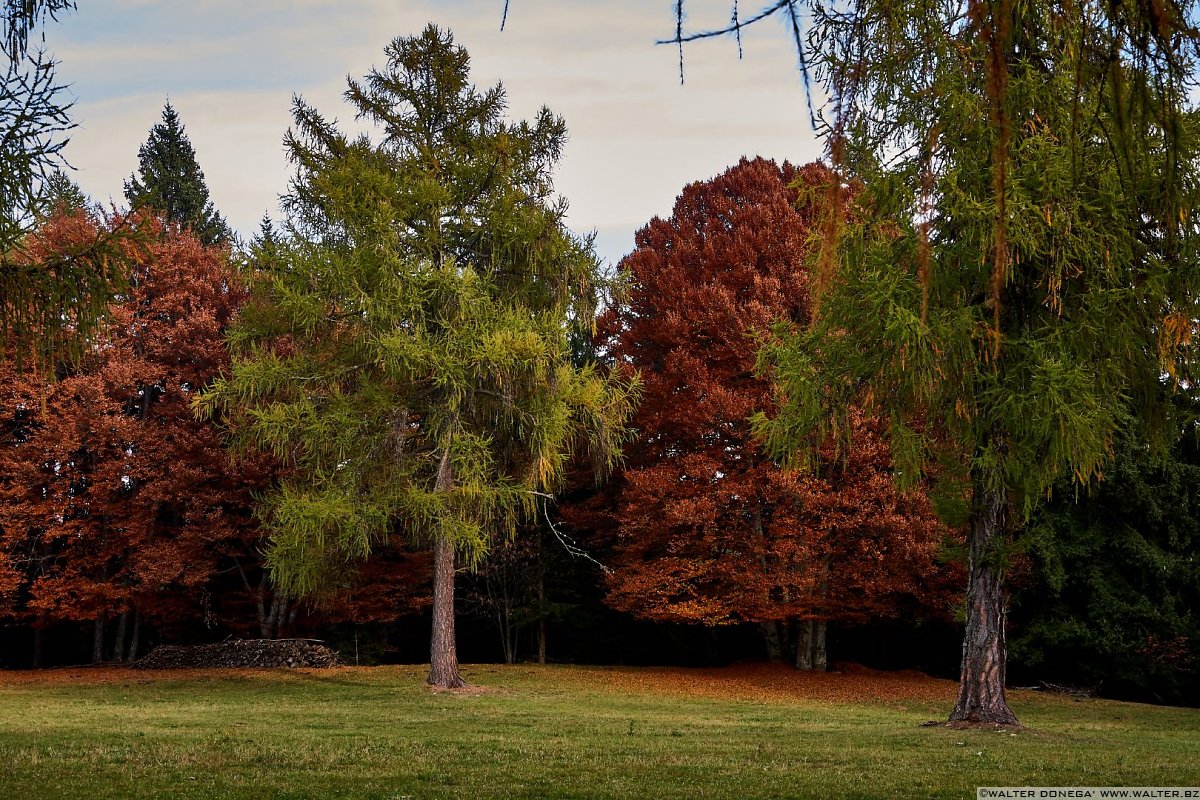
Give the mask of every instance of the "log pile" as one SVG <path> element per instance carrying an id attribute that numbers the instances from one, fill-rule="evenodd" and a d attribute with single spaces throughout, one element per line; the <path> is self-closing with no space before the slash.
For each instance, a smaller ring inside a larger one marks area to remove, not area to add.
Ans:
<path id="1" fill-rule="evenodd" d="M 258 640 L 229 640 L 219 643 L 190 646 L 164 645 L 157 647 L 132 665 L 136 668 L 147 669 L 164 669 L 218 667 L 239 668 L 256 667 L 279 668 L 323 668 L 340 665 L 338 654 L 317 640 L 301 639 Z"/>

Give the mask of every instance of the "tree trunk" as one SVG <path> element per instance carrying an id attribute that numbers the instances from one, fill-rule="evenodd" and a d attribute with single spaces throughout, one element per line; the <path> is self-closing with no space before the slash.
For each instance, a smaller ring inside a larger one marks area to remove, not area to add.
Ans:
<path id="1" fill-rule="evenodd" d="M 235 557 L 234 562 L 244 586 L 255 598 L 256 618 L 262 638 L 270 638 L 267 622 L 267 615 L 265 601 L 265 595 L 268 578 L 265 569 L 256 588 L 252 587 L 239 559 Z"/>
<path id="2" fill-rule="evenodd" d="M 286 596 L 281 596 L 279 607 L 279 611 L 276 618 L 273 638 L 277 639 L 282 637 L 286 634 L 288 626 L 295 615 L 289 614 L 290 599 Z"/>
<path id="3" fill-rule="evenodd" d="M 99 664 L 103 662 L 104 627 L 105 621 L 103 616 L 97 616 L 94 621 L 93 630 L 93 645 L 92 664 Z"/>
<path id="4" fill-rule="evenodd" d="M 118 663 L 122 663 L 124 659 L 126 642 L 128 631 L 128 625 L 130 612 L 126 611 L 119 614 L 115 638 L 112 649 L 112 661 Z"/>
<path id="5" fill-rule="evenodd" d="M 812 670 L 823 672 L 827 670 L 827 659 L 826 638 L 827 622 L 823 620 L 813 622 L 812 659 Z"/>
<path id="6" fill-rule="evenodd" d="M 797 670 L 811 671 L 813 667 L 812 646 L 813 648 L 814 620 L 808 619 L 799 621 L 797 640 L 795 665 Z"/>
<path id="7" fill-rule="evenodd" d="M 433 607 L 432 612 L 431 662 L 427 684 L 437 688 L 458 688 L 466 685 L 459 672 L 456 649 L 454 599 L 455 556 L 453 543 L 440 534 L 435 543 Z M 434 491 L 450 491 L 454 486 L 448 445 L 443 451 Z"/>
<path id="8" fill-rule="evenodd" d="M 777 663 L 783 660 L 783 653 L 780 638 L 779 629 L 777 623 L 773 621 L 759 623 L 759 625 L 765 644 L 768 661 L 772 663 Z"/>
<path id="9" fill-rule="evenodd" d="M 460 675 L 456 652 L 454 604 L 454 565 L 455 557 L 453 544 L 443 537 L 439 537 L 435 545 L 435 560 L 433 606 L 433 619 L 431 643 L 431 665 L 427 683 L 438 688 L 458 688 L 466 685 Z"/>
<path id="10" fill-rule="evenodd" d="M 287 609 L 287 599 L 281 594 L 276 592 L 272 599 L 269 612 L 259 625 L 263 638 L 272 639 L 277 639 L 284 624 L 284 619 Z"/>
<path id="11" fill-rule="evenodd" d="M 974 493 L 972 522 L 969 545 L 968 580 L 966 628 L 963 645 L 959 695 L 949 721 L 1009 725 L 1019 725 L 1018 720 L 1007 704 L 1005 694 L 1006 659 L 1005 600 L 997 551 L 1005 531 L 1007 501 L 1003 492 L 986 492 L 977 482 Z"/>
<path id="12" fill-rule="evenodd" d="M 515 572 L 515 566 L 511 571 L 507 565 L 502 565 L 499 571 L 498 590 L 498 608 L 497 615 L 503 639 L 503 648 L 506 665 L 515 665 L 518 642 L 518 632 L 513 620 L 514 592 L 510 582 L 512 577 L 509 572 Z"/>
<path id="13" fill-rule="evenodd" d="M 503 657 L 506 665 L 513 665 L 515 662 L 515 647 L 513 634 L 510 626 L 507 622 L 507 616 L 503 611 L 498 609 L 496 612 L 496 621 L 501 641 Z"/>
<path id="14" fill-rule="evenodd" d="M 137 660 L 139 654 L 141 625 L 141 619 L 140 612 L 135 610 L 133 613 L 133 626 L 128 651 L 127 662 L 132 663 Z"/>

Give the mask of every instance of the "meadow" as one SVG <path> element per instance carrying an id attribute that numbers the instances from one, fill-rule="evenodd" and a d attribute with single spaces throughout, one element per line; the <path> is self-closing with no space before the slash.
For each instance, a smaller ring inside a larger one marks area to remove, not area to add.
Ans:
<path id="1" fill-rule="evenodd" d="M 435 692 L 423 685 L 425 667 L 411 666 L 314 670 L 145 672 L 129 669 L 85 669 L 0 673 L 0 798 L 450 798 L 621 798 L 676 797 L 967 798 L 981 785 L 1090 786 L 1200 786 L 1200 711 L 1015 691 L 1010 702 L 1026 727 L 1021 730 L 960 730 L 921 724 L 947 716 L 956 685 L 913 673 L 849 672 L 811 675 L 758 664 L 712 670 L 483 665 L 465 668 L 468 690 Z"/>

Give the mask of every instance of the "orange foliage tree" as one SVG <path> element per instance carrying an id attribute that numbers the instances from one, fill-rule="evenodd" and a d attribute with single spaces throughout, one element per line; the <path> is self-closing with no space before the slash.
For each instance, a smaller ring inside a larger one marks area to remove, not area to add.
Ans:
<path id="1" fill-rule="evenodd" d="M 302 607 L 275 591 L 262 561 L 260 529 L 252 516 L 253 493 L 268 488 L 278 470 L 266 456 L 248 455 L 232 464 L 213 424 L 197 420 L 190 406 L 193 394 L 230 365 L 223 334 L 247 295 L 232 273 L 226 248 L 203 246 L 192 233 L 148 219 L 98 221 L 79 211 L 50 218 L 29 241 L 31 257 L 65 257 L 120 225 L 136 227 L 137 235 L 123 242 L 132 270 L 128 292 L 111 305 L 111 321 L 77 365 L 60 367 L 56 383 L 9 360 L 0 369 L 0 616 L 35 629 L 35 664 L 42 629 L 55 623 L 87 621 L 93 624 L 93 659 L 125 660 L 135 657 L 146 638 L 142 623 L 150 623 L 160 634 L 173 635 L 203 625 L 266 638 L 324 622 L 388 622 L 429 603 L 428 561 L 400 550 L 388 554 L 389 572 L 349 563 L 321 608 Z"/>
<path id="2" fill-rule="evenodd" d="M 133 267 L 129 289 L 111 308 L 111 322 L 77 366 L 59 368 L 58 382 L 48 385 L 37 375 L 6 363 L 0 407 L 0 521 L 2 556 L 0 586 L 7 615 L 39 628 L 54 622 L 88 620 L 95 622 L 94 658 L 136 656 L 143 619 L 164 630 L 184 621 L 215 623 L 218 613 L 212 590 L 220 576 L 241 574 L 252 592 L 264 591 L 257 555 L 258 532 L 249 515 L 250 491 L 270 480 L 270 465 L 260 460 L 230 465 L 211 424 L 197 422 L 190 408 L 190 396 L 229 362 L 222 334 L 244 295 L 232 278 L 225 249 L 202 246 L 191 234 L 146 220 L 138 222 L 140 244 L 125 244 Z M 68 254 L 121 221 L 98 222 L 80 211 L 51 218 L 29 241 L 34 255 Z M 105 644 L 105 620 L 118 620 L 110 651 Z"/>
<path id="3" fill-rule="evenodd" d="M 936 522 L 924 495 L 901 495 L 894 491 L 890 457 L 875 420 L 855 418 L 854 450 L 817 477 L 791 474 L 762 452 L 752 437 L 748 418 L 771 403 L 769 382 L 754 371 L 759 340 L 778 319 L 803 327 L 809 320 L 808 277 L 802 265 L 831 173 L 818 163 L 798 168 L 761 159 L 744 160 L 713 180 L 686 186 L 668 220 L 655 218 L 636 235 L 636 249 L 621 262 L 632 281 L 629 301 L 608 311 L 599 322 L 596 351 L 619 369 L 639 371 L 645 388 L 634 423 L 639 437 L 627 451 L 627 466 L 598 501 L 602 514 L 568 508 L 566 518 L 610 529 L 613 535 L 608 603 L 644 618 L 715 625 L 739 622 L 760 623 L 772 659 L 794 648 L 797 666 L 825 668 L 824 623 L 947 609 L 949 586 L 935 556 L 947 531 Z"/>

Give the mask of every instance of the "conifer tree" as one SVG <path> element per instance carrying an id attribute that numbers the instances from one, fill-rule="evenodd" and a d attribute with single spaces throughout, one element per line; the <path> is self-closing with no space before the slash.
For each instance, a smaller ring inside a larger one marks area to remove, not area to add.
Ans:
<path id="1" fill-rule="evenodd" d="M 952 722 L 1015 724 L 1005 693 L 1005 564 L 1020 528 L 1061 475 L 1083 483 L 1098 479 L 1122 429 L 1162 445 L 1170 388 L 1189 383 L 1200 276 L 1195 227 L 1198 127 L 1193 99 L 1200 32 L 1191 26 L 1198 7 L 1190 0 L 1153 3 L 977 1 L 954 3 L 854 0 L 829 6 L 813 4 L 812 74 L 826 83 L 832 103 L 825 132 L 833 162 L 858 187 L 851 211 L 834 202 L 813 268 L 817 323 L 764 353 L 763 364 L 775 370 L 781 411 L 758 427 L 779 455 L 798 452 L 802 464 L 831 436 L 844 440 L 851 405 L 861 402 L 887 417 L 898 479 L 912 483 L 931 470 L 940 481 L 943 510 L 969 527 L 969 576 L 960 691 Z"/>
<path id="2" fill-rule="evenodd" d="M 117 240 L 124 232 L 111 230 L 94 240 L 43 261 L 31 256 L 27 240 L 36 221 L 51 211 L 56 192 L 52 181 L 64 164 L 61 154 L 73 125 L 69 115 L 70 107 L 55 76 L 54 62 L 43 50 L 30 50 L 30 38 L 40 24 L 75 6 L 70 0 L 26 0 L 0 4 L 0 44 L 6 64 L 0 83 L 0 245 L 0 351 L 15 351 L 18 360 L 29 360 L 45 370 L 64 356 L 80 356 L 87 338 L 100 328 L 112 293 L 118 288 L 123 267 Z"/>
<path id="3" fill-rule="evenodd" d="M 569 335 L 573 325 L 591 325 L 601 281 L 591 245 L 564 228 L 565 202 L 554 199 L 550 174 L 567 136 L 563 122 L 544 108 L 533 122 L 508 123 L 502 87 L 479 91 L 469 83 L 469 56 L 449 34 L 431 25 L 418 37 L 396 39 L 386 48 L 387 64 L 350 83 L 346 96 L 360 118 L 375 124 L 379 136 L 350 138 L 299 98 L 285 147 L 296 170 L 285 204 L 289 233 L 275 244 L 277 268 L 258 272 L 255 292 L 230 340 L 235 356 L 232 372 L 203 393 L 198 408 L 229 423 L 236 446 L 269 448 L 293 469 L 290 477 L 263 504 L 262 517 L 273 533 L 268 557 L 281 586 L 297 595 L 320 590 L 331 566 L 368 554 L 396 536 L 431 545 L 436 553 L 430 683 L 442 687 L 461 686 L 453 635 L 455 557 L 476 564 L 496 538 L 509 535 L 553 493 L 577 445 L 586 444 L 601 465 L 614 460 L 630 405 L 629 386 L 572 364 Z"/>
<path id="4" fill-rule="evenodd" d="M 222 244 L 233 238 L 230 229 L 210 200 L 209 191 L 192 146 L 175 109 L 168 101 L 163 108 L 162 122 L 152 127 L 147 140 L 140 148 L 138 173 L 129 177 L 125 184 L 125 196 L 132 209 L 149 208 L 161 214 L 166 221 L 191 229 L 204 245 Z"/>
<path id="5" fill-rule="evenodd" d="M 49 213 L 80 210 L 90 212 L 93 207 L 91 199 L 82 189 L 64 170 L 58 170 L 48 178 L 46 185 L 47 201 L 45 210 Z"/>

